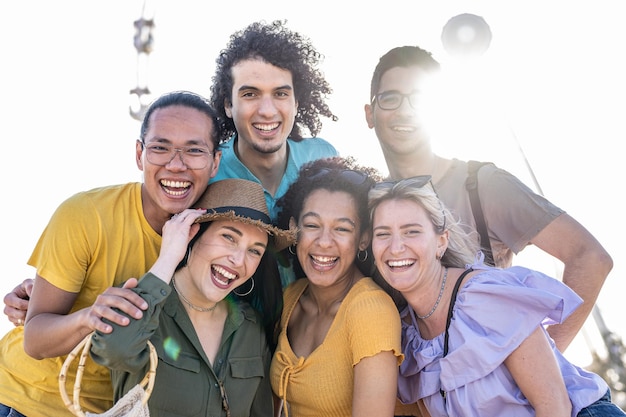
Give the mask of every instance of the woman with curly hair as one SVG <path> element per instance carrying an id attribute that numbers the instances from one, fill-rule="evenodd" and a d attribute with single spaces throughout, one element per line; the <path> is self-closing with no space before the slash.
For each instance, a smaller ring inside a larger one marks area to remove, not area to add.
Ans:
<path id="1" fill-rule="evenodd" d="M 356 166 L 353 160 L 335 157 L 316 161 L 302 167 L 298 178 L 279 202 L 282 209 L 278 224 L 298 227 L 297 245 L 288 249 L 296 254 L 299 278 L 285 290 L 278 345 L 270 369 L 272 389 L 283 405 L 285 417 L 318 416 L 349 417 L 354 416 L 393 417 L 399 364 L 402 360 L 400 349 L 400 318 L 392 299 L 369 276 L 371 256 L 367 252 L 370 239 L 367 193 L 379 177 L 373 169 Z"/>

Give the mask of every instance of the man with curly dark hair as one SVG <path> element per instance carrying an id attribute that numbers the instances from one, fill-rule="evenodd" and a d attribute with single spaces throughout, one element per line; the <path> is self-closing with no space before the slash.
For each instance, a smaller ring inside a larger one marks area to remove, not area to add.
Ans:
<path id="1" fill-rule="evenodd" d="M 318 67 L 322 56 L 306 37 L 285 27 L 285 21 L 275 21 L 271 23 L 255 22 L 231 35 L 229 42 L 216 59 L 216 70 L 211 88 L 211 103 L 218 115 L 219 123 L 217 127 L 222 157 L 218 173 L 210 182 L 231 178 L 241 178 L 261 183 L 264 189 L 266 201 L 272 221 L 276 221 L 278 213 L 276 202 L 296 179 L 300 168 L 303 164 L 317 159 L 338 156 L 337 150 L 327 141 L 316 136 L 322 128 L 321 115 L 336 121 L 337 117 L 331 112 L 324 99 L 332 92 L 329 84 Z M 5 296 L 5 315 L 16 316 L 12 320 L 23 319 L 27 306 L 26 280 Z M 284 286 L 295 278 L 287 259 L 279 263 L 281 278 Z M 313 138 L 303 138 L 303 129 L 307 129 Z"/>
<path id="2" fill-rule="evenodd" d="M 232 34 L 226 48 L 221 51 L 216 61 L 216 70 L 211 88 L 211 103 L 221 117 L 221 149 L 223 153 L 221 168 L 213 181 L 229 178 L 243 178 L 261 183 L 264 187 L 267 204 L 274 222 L 278 214 L 276 200 L 282 196 L 297 177 L 299 168 L 305 163 L 314 160 L 338 155 L 337 150 L 326 140 L 315 137 L 322 128 L 321 116 L 337 120 L 324 100 L 332 91 L 329 84 L 318 67 L 322 56 L 306 37 L 287 28 L 284 21 L 277 21 L 271 23 L 255 22 L 243 29 Z M 314 137 L 304 138 L 305 130 Z"/>

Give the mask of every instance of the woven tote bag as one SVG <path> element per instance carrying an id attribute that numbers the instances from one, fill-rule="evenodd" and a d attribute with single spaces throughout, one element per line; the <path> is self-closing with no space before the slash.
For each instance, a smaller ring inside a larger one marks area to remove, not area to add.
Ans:
<path id="1" fill-rule="evenodd" d="M 65 360 L 59 375 L 59 385 L 60 393 L 65 405 L 71 413 L 78 417 L 149 417 L 149 411 L 147 406 L 147 402 L 152 392 L 153 387 L 156 374 L 156 369 L 158 362 L 158 357 L 155 348 L 149 340 L 148 344 L 150 351 L 150 367 L 143 380 L 116 402 L 112 408 L 100 414 L 85 412 L 81 409 L 80 401 L 81 383 L 86 361 L 91 347 L 91 340 L 93 332 L 84 338 L 72 351 Z M 70 400 L 66 388 L 67 373 L 71 364 L 79 354 L 79 361 L 76 373 L 76 378 L 73 389 L 73 396 Z"/>

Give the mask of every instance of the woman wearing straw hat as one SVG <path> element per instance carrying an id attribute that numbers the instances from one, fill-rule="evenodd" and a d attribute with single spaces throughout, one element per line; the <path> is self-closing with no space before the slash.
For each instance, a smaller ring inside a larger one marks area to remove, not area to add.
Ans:
<path id="1" fill-rule="evenodd" d="M 205 98 L 189 91 L 175 91 L 162 95 L 151 104 L 145 115 L 134 150 L 135 161 L 142 174 L 142 181 L 104 186 L 76 193 L 65 200 L 55 209 L 27 262 L 36 269 L 34 284 L 20 308 L 28 306 L 28 318 L 15 311 L 17 327 L 8 332 L 0 341 L 0 416 L 56 417 L 70 415 L 59 395 L 57 377 L 65 355 L 94 330 L 111 330 L 103 318 L 114 321 L 123 317 L 114 312 L 119 309 L 133 315 L 140 314 L 145 307 L 143 299 L 134 294 L 130 303 L 119 302 L 111 308 L 92 309 L 93 304 L 98 297 L 116 298 L 111 295 L 122 290 L 119 286 L 130 277 L 140 277 L 158 258 L 162 240 L 162 227 L 172 215 L 193 206 L 207 188 L 208 181 L 218 170 L 221 158 L 217 115 Z M 111 407 L 113 396 L 109 369 L 88 361 L 84 369 L 84 378 L 90 384 L 84 384 L 81 395 L 89 405 L 89 412 L 101 412 Z M 107 149 L 106 139 L 99 145 Z M 101 156 L 84 154 L 84 158 Z"/>
<path id="2" fill-rule="evenodd" d="M 187 209 L 166 222 L 163 232 L 163 241 L 159 257 L 133 290 L 144 298 L 149 306 L 140 320 L 131 318 L 128 326 L 113 325 L 113 331 L 107 334 L 96 332 L 93 338 L 91 352 L 96 362 L 111 368 L 116 401 L 139 383 L 148 370 L 147 339 L 155 346 L 159 357 L 153 392 L 148 402 L 151 414 L 161 416 L 272 416 L 273 404 L 268 372 L 271 356 L 270 343 L 264 334 L 263 323 L 270 308 L 275 310 L 269 320 L 276 319 L 281 301 L 281 286 L 278 273 L 268 274 L 266 268 L 277 265 L 270 252 L 285 248 L 294 241 L 296 231 L 279 229 L 271 225 L 261 185 L 248 180 L 228 179 L 211 184 L 196 205 L 210 209 Z M 254 275 L 257 269 L 264 273 Z"/>

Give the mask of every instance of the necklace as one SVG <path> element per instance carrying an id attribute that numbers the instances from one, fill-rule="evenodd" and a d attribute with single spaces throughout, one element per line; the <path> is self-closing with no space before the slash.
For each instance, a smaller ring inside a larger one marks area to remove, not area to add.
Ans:
<path id="1" fill-rule="evenodd" d="M 434 305 L 430 311 L 430 312 L 423 316 L 420 315 L 416 313 L 417 318 L 422 319 L 426 319 L 430 317 L 435 311 L 441 301 L 444 290 L 447 277 L 448 269 L 446 266 L 444 269 L 444 273 L 442 283 L 438 297 Z"/>
<path id="2" fill-rule="evenodd" d="M 193 304 L 180 292 L 176 285 L 175 280 L 173 277 L 172 280 L 173 286 L 176 291 L 180 297 L 191 309 L 202 312 L 210 312 L 216 309 L 216 308 L 218 304 L 217 302 L 214 306 L 208 308 L 200 307 Z"/>

